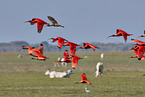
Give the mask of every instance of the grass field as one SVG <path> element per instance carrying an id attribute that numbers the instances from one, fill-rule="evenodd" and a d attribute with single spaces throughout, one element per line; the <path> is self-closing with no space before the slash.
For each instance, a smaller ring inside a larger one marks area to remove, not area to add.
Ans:
<path id="1" fill-rule="evenodd" d="M 31 60 L 31 56 L 27 55 L 27 53 L 0 53 L 0 97 L 145 97 L 145 76 L 141 76 L 142 73 L 145 73 L 145 61 L 139 61 L 136 59 L 130 59 L 129 56 L 134 55 L 133 52 L 104 52 L 104 56 L 105 55 L 103 60 L 100 59 L 100 56 L 101 52 L 80 52 L 76 54 L 84 59 L 79 60 L 78 66 L 76 70 L 73 70 L 74 74 L 71 75 L 70 78 L 58 78 L 50 79 L 49 76 L 44 75 L 47 69 L 58 71 L 65 71 L 72 68 L 70 63 L 67 67 L 54 67 L 53 62 L 54 61 L 56 61 L 58 57 L 63 57 L 61 53 L 45 53 L 45 55 L 51 58 L 45 61 Z M 94 74 L 96 70 L 96 64 L 100 61 L 104 63 L 104 73 L 103 77 L 98 77 L 96 78 Z M 83 84 L 77 84 L 73 83 L 81 80 L 80 76 L 82 72 L 86 73 L 86 75 L 88 79 L 92 84 L 93 85 Z M 88 86 L 86 87 L 94 94 L 86 94 L 84 86 Z M 21 58 L 16 57 L 20 54 L 24 56 Z M 84 58 L 84 56 L 88 56 L 88 58 Z"/>

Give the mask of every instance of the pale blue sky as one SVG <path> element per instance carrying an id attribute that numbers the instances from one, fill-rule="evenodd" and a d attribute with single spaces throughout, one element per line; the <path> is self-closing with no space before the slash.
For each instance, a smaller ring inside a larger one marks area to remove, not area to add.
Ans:
<path id="1" fill-rule="evenodd" d="M 116 43 L 121 42 L 119 43 L 124 43 L 124 39 L 122 37 L 118 38 L 110 38 L 106 39 L 106 37 L 112 34 L 113 34 L 117 33 L 115 32 L 117 28 L 124 30 L 129 33 L 134 35 L 128 37 L 128 41 L 126 42 L 131 42 L 130 38 L 135 38 L 140 35 L 142 34 L 145 29 L 145 0 L 0 0 L 0 24 L 1 28 L 0 43 L 5 42 L 18 41 L 16 40 L 22 41 L 26 41 L 29 43 L 39 43 L 43 41 L 48 41 L 46 42 L 51 43 L 49 39 L 49 41 L 46 39 L 53 37 L 57 37 L 59 36 L 65 38 L 70 41 L 73 42 L 77 43 L 86 42 L 98 42 L 105 43 L 112 42 Z M 31 25 L 28 23 L 22 24 L 27 20 L 29 20 L 35 17 L 43 20 L 49 23 L 51 22 L 47 19 L 47 16 L 51 16 L 55 18 L 58 22 L 58 23 L 63 25 L 66 27 L 64 28 L 44 27 L 41 34 L 37 33 L 36 24 L 35 25 Z M 145 41 L 145 38 L 137 38 L 140 40 Z"/>

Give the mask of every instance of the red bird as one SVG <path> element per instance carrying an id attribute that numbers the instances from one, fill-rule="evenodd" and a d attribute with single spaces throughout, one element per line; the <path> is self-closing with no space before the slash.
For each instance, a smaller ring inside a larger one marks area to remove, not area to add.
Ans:
<path id="1" fill-rule="evenodd" d="M 43 51 L 44 49 L 43 44 L 40 44 L 39 49 L 39 50 L 43 56 Z"/>
<path id="2" fill-rule="evenodd" d="M 136 44 L 139 46 L 135 49 L 138 51 L 137 54 L 138 60 L 141 60 L 144 54 L 145 50 L 145 42 L 140 41 L 135 39 L 130 39 L 134 42 L 140 43 L 141 44 Z"/>
<path id="3" fill-rule="evenodd" d="M 80 46 L 79 45 L 72 42 L 67 42 L 69 41 L 65 42 L 66 44 L 62 46 L 70 46 L 70 55 L 75 55 L 76 50 L 76 46 Z"/>
<path id="4" fill-rule="evenodd" d="M 106 38 L 112 37 L 121 36 L 123 36 L 126 43 L 127 39 L 127 36 L 133 35 L 134 34 L 129 34 L 124 31 L 120 29 L 117 29 L 116 32 L 116 34 L 111 35 Z"/>
<path id="5" fill-rule="evenodd" d="M 133 56 L 130 56 L 130 58 L 137 58 L 138 54 L 138 50 L 137 50 L 139 46 L 134 46 L 136 47 L 129 49 L 131 50 L 137 55 Z"/>
<path id="6" fill-rule="evenodd" d="M 37 29 L 38 33 L 41 33 L 42 30 L 44 25 L 46 25 L 44 24 L 48 25 L 48 23 L 38 18 L 34 18 L 31 20 L 26 21 L 23 23 L 30 22 L 31 25 L 35 25 L 33 24 L 37 23 Z"/>
<path id="7" fill-rule="evenodd" d="M 140 46 L 136 46 L 135 48 L 131 48 L 132 50 L 136 55 L 134 56 L 130 56 L 130 58 L 137 58 L 138 56 L 138 50 Z M 143 60 L 145 59 L 145 56 L 144 56 L 140 59 Z"/>
<path id="8" fill-rule="evenodd" d="M 61 47 L 63 46 L 65 42 L 63 41 L 67 41 L 67 40 L 61 37 L 58 37 L 54 38 L 49 38 L 54 40 L 51 42 L 55 42 L 58 41 L 57 47 L 59 48 L 63 48 Z"/>
<path id="9" fill-rule="evenodd" d="M 141 35 L 139 36 L 137 37 L 145 37 L 145 35 Z M 145 30 L 144 29 L 144 34 L 145 34 Z"/>
<path id="10" fill-rule="evenodd" d="M 72 62 L 69 57 L 69 54 L 67 50 L 66 50 L 63 52 L 64 60 L 63 62 L 67 62 L 68 63 Z"/>
<path id="11" fill-rule="evenodd" d="M 22 49 L 28 49 L 28 54 L 31 55 L 33 54 L 32 47 L 26 46 L 22 46 L 21 50 Z"/>
<path id="12" fill-rule="evenodd" d="M 75 83 L 86 83 L 91 84 L 87 79 L 86 75 L 84 74 L 86 73 L 82 73 L 81 76 L 82 80 L 78 82 Z"/>
<path id="13" fill-rule="evenodd" d="M 95 52 L 95 48 L 101 49 L 100 48 L 89 43 L 83 42 L 84 47 L 77 47 L 83 49 L 87 49 L 92 48 Z"/>
<path id="14" fill-rule="evenodd" d="M 31 58 L 33 59 L 42 60 L 46 61 L 44 60 L 49 59 L 47 57 L 42 55 L 42 53 L 38 50 L 40 49 L 38 49 L 34 47 L 33 46 L 32 51 L 37 55 L 32 55 L 36 58 Z"/>
<path id="15" fill-rule="evenodd" d="M 76 69 L 76 68 L 78 65 L 78 60 L 82 59 L 84 58 L 81 58 L 75 55 L 71 55 L 70 58 L 72 58 L 72 68 L 75 69 Z"/>

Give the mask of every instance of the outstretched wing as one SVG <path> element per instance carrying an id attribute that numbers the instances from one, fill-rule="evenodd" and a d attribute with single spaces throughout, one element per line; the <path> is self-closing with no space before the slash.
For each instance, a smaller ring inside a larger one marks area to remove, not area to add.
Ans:
<path id="1" fill-rule="evenodd" d="M 95 46 L 91 44 L 88 45 L 95 51 L 96 46 Z"/>
<path id="2" fill-rule="evenodd" d="M 145 42 L 139 41 L 141 40 L 131 39 L 133 42 L 142 43 L 140 44 L 145 44 Z"/>
<path id="3" fill-rule="evenodd" d="M 52 23 L 53 24 L 58 24 L 58 22 L 52 17 L 51 16 L 47 16 L 48 18 Z"/>
<path id="4" fill-rule="evenodd" d="M 37 29 L 38 33 L 41 33 L 42 30 L 44 25 L 43 23 L 37 22 Z"/>
<path id="5" fill-rule="evenodd" d="M 123 32 L 122 35 L 124 37 L 125 43 L 127 40 L 127 34 L 126 36 Z"/>

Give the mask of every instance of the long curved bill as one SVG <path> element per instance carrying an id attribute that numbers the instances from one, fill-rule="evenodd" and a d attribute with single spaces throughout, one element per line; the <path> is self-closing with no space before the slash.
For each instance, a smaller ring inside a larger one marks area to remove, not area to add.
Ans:
<path id="1" fill-rule="evenodd" d="M 27 23 L 29 21 L 26 21 L 22 23 Z"/>
<path id="2" fill-rule="evenodd" d="M 112 36 L 109 36 L 105 39 L 107 39 Z"/>

